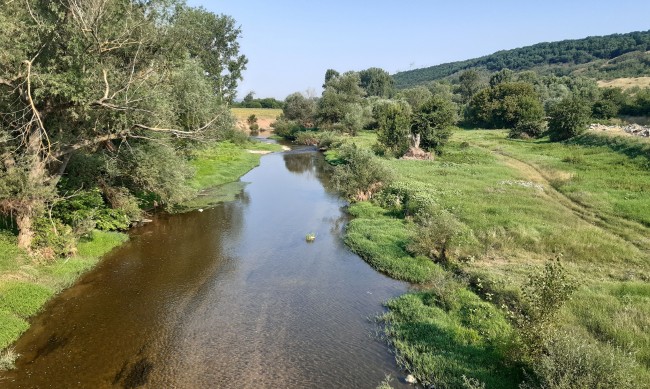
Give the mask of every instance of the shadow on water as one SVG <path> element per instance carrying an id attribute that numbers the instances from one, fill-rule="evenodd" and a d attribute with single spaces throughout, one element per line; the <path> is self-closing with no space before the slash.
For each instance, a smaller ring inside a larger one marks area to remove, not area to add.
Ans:
<path id="1" fill-rule="evenodd" d="M 407 285 L 378 274 L 343 245 L 340 234 L 347 219 L 340 209 L 346 204 L 327 189 L 329 177 L 322 156 L 309 149 L 265 156 L 259 166 L 241 179 L 248 183 L 237 199 L 204 211 L 160 216 L 152 224 L 133 230 L 131 241 L 109 254 L 97 268 L 83 276 L 77 284 L 52 300 L 15 347 L 20 356 L 16 370 L 0 374 L 0 386 L 9 388 L 68 387 L 164 387 L 187 388 L 212 387 L 376 387 L 386 374 L 400 375 L 385 344 L 372 336 L 377 329 L 370 318 L 383 311 L 382 302 L 407 290 Z M 317 238 L 312 244 L 305 241 L 305 233 L 314 232 Z"/>

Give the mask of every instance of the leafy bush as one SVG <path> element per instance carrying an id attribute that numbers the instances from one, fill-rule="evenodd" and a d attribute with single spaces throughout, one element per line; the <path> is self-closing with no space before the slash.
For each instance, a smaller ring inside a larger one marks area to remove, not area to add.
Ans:
<path id="1" fill-rule="evenodd" d="M 79 194 L 56 204 L 53 210 L 53 216 L 60 219 L 65 223 L 74 228 L 76 235 L 83 235 L 95 228 L 108 231 L 115 230 L 125 230 L 130 226 L 132 218 L 135 219 L 139 216 L 140 211 L 134 198 L 123 188 L 112 188 L 108 190 L 111 194 L 112 202 L 116 209 L 109 208 L 106 204 L 99 188 L 95 188 L 91 190 L 79 192 Z"/>
<path id="2" fill-rule="evenodd" d="M 344 145 L 338 151 L 338 156 L 342 163 L 335 167 L 333 177 L 334 184 L 338 191 L 348 198 L 358 200 L 366 200 L 372 197 L 383 186 L 388 184 L 392 179 L 393 173 L 378 158 L 373 155 L 371 151 L 352 145 Z"/>
<path id="3" fill-rule="evenodd" d="M 576 97 L 564 99 L 552 107 L 548 124 L 550 137 L 551 141 L 559 141 L 571 138 L 575 136 L 579 135 L 585 131 L 590 117 L 590 107 L 585 101 Z"/>
<path id="4" fill-rule="evenodd" d="M 554 330 L 556 314 L 577 288 L 575 281 L 569 277 L 558 259 L 547 263 L 542 272 L 532 274 L 523 290 L 521 311 L 516 313 L 516 322 L 522 342 L 523 360 L 533 364 L 545 351 L 545 343 Z"/>
<path id="5" fill-rule="evenodd" d="M 419 146 L 428 151 L 434 151 L 439 154 L 451 135 L 451 126 L 457 122 L 457 106 L 450 100 L 438 96 L 434 96 L 423 104 L 413 115 L 411 123 L 411 133 L 420 135 L 421 138 Z"/>
<path id="6" fill-rule="evenodd" d="M 339 133 L 331 131 L 324 131 L 319 134 L 317 147 L 321 150 L 328 150 L 334 148 L 340 147 L 343 143 L 343 139 Z"/>
<path id="7" fill-rule="evenodd" d="M 632 357 L 612 348 L 600 345 L 573 334 L 563 332 L 555 334 L 544 342 L 545 352 L 539 356 L 531 366 L 534 376 L 521 386 L 522 389 L 534 388 L 565 389 L 600 388 L 631 388 L 639 388 L 643 384 L 637 381 L 635 370 L 638 366 Z"/>
<path id="8" fill-rule="evenodd" d="M 33 226 L 34 236 L 32 243 L 32 248 L 43 257 L 46 259 L 53 259 L 57 257 L 66 257 L 76 253 L 76 238 L 71 227 L 63 223 L 58 219 L 54 218 L 42 217 L 34 220 Z"/>
<path id="9" fill-rule="evenodd" d="M 298 133 L 305 130 L 301 125 L 294 121 L 291 121 L 282 118 L 271 124 L 271 126 L 274 130 L 274 133 L 279 136 L 288 140 L 295 140 Z"/>
<path id="10" fill-rule="evenodd" d="M 478 246 L 478 242 L 474 236 L 472 231 L 469 227 L 458 220 L 454 215 L 447 211 L 443 210 L 438 210 L 433 213 L 425 212 L 420 212 L 415 219 L 416 221 L 417 231 L 408 247 L 409 252 L 415 255 L 422 255 L 443 263 L 448 261 L 453 257 L 458 258 L 470 256 L 468 248 Z"/>

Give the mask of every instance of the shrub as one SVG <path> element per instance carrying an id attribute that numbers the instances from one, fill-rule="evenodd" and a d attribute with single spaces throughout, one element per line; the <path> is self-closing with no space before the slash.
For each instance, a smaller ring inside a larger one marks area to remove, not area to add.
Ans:
<path id="1" fill-rule="evenodd" d="M 438 210 L 433 213 L 425 211 L 419 213 L 416 218 L 417 231 L 408 247 L 409 252 L 415 255 L 422 255 L 443 263 L 448 261 L 452 256 L 456 258 L 469 255 L 467 252 L 469 247 L 475 246 L 477 242 L 470 228 L 461 222 L 449 212 L 444 210 Z M 460 249 L 464 249 L 462 253 Z"/>
<path id="2" fill-rule="evenodd" d="M 554 330 L 556 314 L 576 289 L 576 282 L 569 277 L 558 259 L 547 263 L 542 271 L 531 275 L 522 292 L 522 305 L 520 311 L 516 313 L 516 322 L 522 342 L 523 360 L 532 364 L 545 352 L 545 343 Z"/>
<path id="3" fill-rule="evenodd" d="M 563 100 L 553 106 L 550 112 L 550 117 L 548 125 L 549 129 L 549 133 L 551 141 L 559 141 L 571 138 L 575 136 L 579 135 L 585 131 L 590 117 L 590 109 L 588 104 L 583 100 L 576 97 L 570 97 Z"/>
<path id="4" fill-rule="evenodd" d="M 71 227 L 62 223 L 60 220 L 55 218 L 42 217 L 35 219 L 33 224 L 34 236 L 32 243 L 32 248 L 43 257 L 46 259 L 53 259 L 57 257 L 66 257 L 76 253 L 76 239 Z"/>
<path id="5" fill-rule="evenodd" d="M 359 148 L 355 145 L 345 145 L 339 149 L 338 156 L 342 163 L 334 168 L 333 181 L 336 189 L 348 198 L 360 201 L 369 199 L 383 186 L 389 183 L 392 179 L 393 173 L 383 163 L 368 150 Z"/>
<path id="6" fill-rule="evenodd" d="M 638 388 L 643 383 L 637 382 L 635 369 L 638 367 L 634 359 L 613 348 L 600 345 L 573 334 L 560 332 L 543 342 L 545 351 L 531 366 L 534 377 L 530 377 L 521 387 L 522 389 L 533 388 L 573 389 L 590 388 Z"/>
<path id="7" fill-rule="evenodd" d="M 290 121 L 282 118 L 270 125 L 274 129 L 274 133 L 279 136 L 288 140 L 295 140 L 298 133 L 304 130 L 304 129 L 301 125 L 294 121 Z"/>

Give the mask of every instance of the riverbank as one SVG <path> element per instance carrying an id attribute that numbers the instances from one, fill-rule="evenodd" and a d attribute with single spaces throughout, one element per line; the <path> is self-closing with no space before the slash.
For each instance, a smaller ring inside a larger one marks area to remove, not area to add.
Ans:
<path id="1" fill-rule="evenodd" d="M 0 369 L 10 368 L 16 356 L 9 347 L 29 326 L 29 318 L 39 312 L 49 299 L 75 282 L 79 276 L 95 266 L 105 254 L 129 239 L 127 233 L 95 231 L 87 238 L 82 238 L 77 247 L 77 253 L 74 257 L 36 262 L 24 252 L 17 248 L 15 236 L 8 231 L 0 230 Z M 225 201 L 241 191 L 241 186 L 235 181 L 259 164 L 262 152 L 281 151 L 281 146 L 267 143 L 251 142 L 241 145 L 228 142 L 223 142 L 196 152 L 191 162 L 197 171 L 190 184 L 200 195 L 184 204 L 178 211 L 211 206 L 220 201 Z M 209 190 L 216 187 L 225 187 L 219 190 Z"/>
<path id="2" fill-rule="evenodd" d="M 523 369 L 543 382 L 569 376 L 588 387 L 597 384 L 641 388 L 650 376 L 650 239 L 650 202 L 647 197 L 650 181 L 646 144 L 588 134 L 559 145 L 542 140 L 526 141 L 507 139 L 505 131 L 460 131 L 455 131 L 443 155 L 433 161 L 383 160 L 394 172 L 397 181 L 373 202 L 359 202 L 348 209 L 355 218 L 348 224 L 345 243 L 377 269 L 393 277 L 421 284 L 423 292 L 408 294 L 388 302 L 389 312 L 381 318 L 399 363 L 422 383 L 445 387 L 475 387 L 516 388 L 525 378 Z M 553 319 L 553 334 L 543 346 L 548 351 L 530 364 L 517 359 L 522 340 L 511 315 L 524 298 L 523 292 L 532 278 L 540 275 L 550 259 L 559 257 L 570 279 L 574 280 L 578 290 Z M 420 200 L 446 221 L 425 230 L 415 222 L 411 212 Z M 420 255 L 413 242 L 432 248 L 445 243 L 448 259 L 440 264 Z M 375 143 L 375 134 L 365 133 L 348 140 L 364 148 Z M 436 238 L 444 235 L 451 239 L 443 242 Z"/>

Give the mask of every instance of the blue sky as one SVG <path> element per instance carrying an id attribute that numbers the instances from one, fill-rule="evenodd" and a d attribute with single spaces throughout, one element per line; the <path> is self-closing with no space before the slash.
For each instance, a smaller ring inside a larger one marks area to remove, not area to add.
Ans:
<path id="1" fill-rule="evenodd" d="M 239 89 L 240 98 L 250 91 L 255 91 L 257 97 L 272 97 L 283 99 L 290 93 L 311 89 L 319 96 L 325 72 L 329 67 L 341 71 L 360 70 L 375 66 L 385 69 L 390 73 L 482 56 L 499 50 L 516 48 L 542 42 L 645 30 L 650 30 L 650 1 L 569 1 L 458 1 L 451 2 L 416 0 L 389 1 L 385 0 L 276 1 L 250 0 L 187 0 L 190 5 L 204 7 L 212 12 L 231 15 L 242 27 L 241 51 L 250 59 Z"/>

